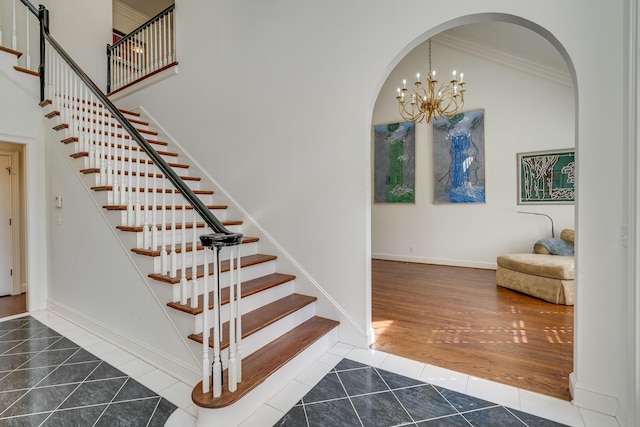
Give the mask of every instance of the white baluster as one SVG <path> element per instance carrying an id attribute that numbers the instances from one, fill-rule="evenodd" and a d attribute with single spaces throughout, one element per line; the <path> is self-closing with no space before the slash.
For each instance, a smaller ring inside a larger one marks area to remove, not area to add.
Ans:
<path id="1" fill-rule="evenodd" d="M 208 393 L 210 389 L 209 386 L 210 364 L 209 359 L 209 330 L 208 311 L 209 313 L 208 304 L 208 282 L 207 278 L 208 274 L 208 269 L 206 251 L 205 252 L 204 260 L 205 258 L 204 272 L 205 274 L 203 282 L 205 291 L 203 297 L 204 304 L 203 309 L 203 329 L 202 333 L 203 339 L 203 360 L 202 383 L 203 393 Z M 214 397 L 218 397 L 220 393 L 216 396 L 216 384 L 214 379 Z M 214 346 L 216 333 L 214 328 Z M 215 300 L 215 289 L 214 291 L 214 302 Z M 215 261 L 215 254 L 214 256 L 214 263 Z"/>
<path id="2" fill-rule="evenodd" d="M 30 47 L 30 28 L 29 30 L 30 13 L 27 11 L 26 15 L 25 13 L 26 19 L 26 69 L 30 70 L 31 68 Z M 0 37 L 0 41 L 1 43 L 1 39 Z"/>
<path id="3" fill-rule="evenodd" d="M 167 32 L 166 23 L 166 15 L 162 17 L 161 18 L 161 26 L 160 24 L 162 34 L 161 35 L 162 60 L 162 66 L 166 65 L 167 63 L 166 46 L 166 36 Z"/>
<path id="4" fill-rule="evenodd" d="M 135 147 L 139 149 L 137 149 L 136 154 L 136 189 L 135 196 L 136 194 L 135 207 L 135 226 L 140 227 L 142 224 L 142 219 L 141 202 L 140 197 L 141 185 L 140 176 L 142 172 L 141 161 L 144 161 L 141 158 L 141 149 L 137 146 Z M 134 143 L 132 138 L 131 142 L 133 147 Z"/>
<path id="5" fill-rule="evenodd" d="M 157 23 L 154 22 L 153 27 L 153 43 L 152 43 L 154 54 L 154 63 L 153 68 L 154 70 L 158 69 L 158 55 L 159 57 L 158 48 L 158 27 Z"/>
<path id="6" fill-rule="evenodd" d="M 186 230 L 186 207 L 184 197 L 182 197 L 182 221 L 181 228 L 182 226 L 181 251 L 181 283 L 180 281 L 181 297 L 180 302 L 183 306 L 187 304 L 188 294 L 188 283 L 186 273 L 186 237 L 187 239 Z M 196 249 L 194 246 L 191 253 L 195 259 L 196 253 Z"/>
<path id="7" fill-rule="evenodd" d="M 241 349 L 242 333 L 242 316 L 241 301 L 242 297 L 241 284 L 241 267 L 240 244 L 236 247 L 237 263 L 236 261 L 237 270 L 237 308 L 236 312 L 237 316 L 236 323 L 236 368 L 237 382 L 242 382 L 242 353 Z"/>
<path id="8" fill-rule="evenodd" d="M 105 107 L 101 103 L 96 106 L 98 114 L 96 120 L 97 127 L 96 132 L 96 136 L 100 139 L 102 147 L 101 152 L 102 152 L 101 171 L 101 185 L 108 185 L 108 170 L 110 159 L 110 148 L 108 143 L 106 127 L 104 119 L 105 115 Z"/>
<path id="9" fill-rule="evenodd" d="M 127 200 L 126 217 L 127 225 L 134 225 L 135 220 L 134 201 L 134 191 L 133 187 L 134 183 L 133 158 L 133 143 L 130 138 L 126 140 L 128 145 L 127 149 L 128 155 L 128 165 L 127 196 Z M 124 131 L 122 135 L 125 135 Z"/>
<path id="10" fill-rule="evenodd" d="M 15 0 L 13 0 L 12 5 L 13 3 L 12 14 L 12 48 L 13 50 L 17 50 L 17 46 L 16 25 L 16 4 Z"/>
<path id="11" fill-rule="evenodd" d="M 0 13 L 0 45 L 3 45 L 3 41 L 2 28 L 2 16 Z M 50 64 L 51 64 L 51 62 L 47 62 Z M 0 11 L 1 13 L 1 9 Z"/>
<path id="12" fill-rule="evenodd" d="M 151 239 L 152 244 L 151 251 L 157 251 L 159 245 L 158 238 L 157 216 L 156 205 L 157 184 L 156 171 L 156 167 L 153 163 L 152 173 L 153 171 L 153 186 L 152 201 L 151 210 L 152 216 Z"/>
<path id="13" fill-rule="evenodd" d="M 162 195 L 161 199 L 162 203 L 161 207 L 161 230 L 162 242 L 160 255 L 161 259 L 161 274 L 166 274 L 169 272 L 168 257 L 167 250 L 166 209 L 166 176 L 163 175 Z"/>
<path id="14" fill-rule="evenodd" d="M 105 109 L 105 114 L 102 120 L 107 130 L 107 134 L 106 138 L 107 144 L 107 156 L 106 185 L 111 187 L 111 201 L 110 205 L 116 204 L 113 193 L 117 183 L 114 178 L 114 170 L 117 169 L 117 148 L 115 132 L 112 132 L 112 126 L 113 124 L 110 113 L 109 115 Z"/>
<path id="15" fill-rule="evenodd" d="M 145 178 L 143 182 L 145 182 L 144 206 L 144 210 L 143 239 L 143 245 L 144 249 L 150 249 L 152 244 L 151 241 L 151 235 L 150 222 L 151 218 L 149 206 L 149 192 L 151 191 L 151 187 L 149 181 L 149 162 L 145 162 L 145 170 L 144 174 Z"/>
<path id="16" fill-rule="evenodd" d="M 177 277 L 177 265 L 176 242 L 176 210 L 175 189 L 172 189 L 171 194 L 172 199 L 171 202 L 172 205 L 171 210 L 171 248 L 170 261 L 169 259 L 170 268 L 169 277 L 173 278 Z M 184 210 L 183 215 L 184 217 Z"/>
<path id="17" fill-rule="evenodd" d="M 94 133 L 96 125 L 92 119 L 86 126 L 87 137 L 89 146 L 89 168 L 95 169 L 100 167 L 99 158 L 99 151 L 97 145 L 97 138 L 95 133 Z M 99 184 L 100 175 L 99 171 L 95 174 L 96 178 L 96 184 Z M 88 98 L 89 106 L 93 98 L 93 94 L 89 94 Z M 93 114 L 92 107 L 90 107 L 89 117 L 93 118 Z"/>
<path id="18" fill-rule="evenodd" d="M 237 374 L 236 347 L 235 338 L 236 340 L 235 327 L 236 313 L 235 309 L 234 292 L 235 288 L 234 283 L 234 264 L 233 247 L 230 247 L 229 266 L 230 266 L 229 275 L 229 350 L 228 373 L 228 388 L 230 392 L 235 392 L 237 388 Z"/>
<path id="19" fill-rule="evenodd" d="M 191 292 L 191 308 L 197 308 L 198 304 L 198 293 L 197 272 L 197 260 L 196 253 L 198 245 L 197 230 L 197 215 L 195 209 L 193 212 L 192 237 L 192 269 Z M 207 309 L 207 307 L 203 305 L 203 309 Z M 206 247 L 205 250 L 206 253 Z"/>
<path id="20" fill-rule="evenodd" d="M 213 291 L 213 314 L 214 318 L 213 327 L 213 356 L 214 360 L 212 370 L 213 394 L 214 398 L 219 397 L 222 391 L 222 365 L 220 357 L 220 342 L 222 334 L 220 327 L 220 279 L 220 265 L 219 261 L 220 255 L 218 248 L 212 248 L 214 256 L 213 257 L 214 278 Z M 208 300 L 207 296 L 208 294 L 207 285 L 208 267 L 206 257 L 207 250 L 205 247 L 205 280 L 204 299 Z"/>

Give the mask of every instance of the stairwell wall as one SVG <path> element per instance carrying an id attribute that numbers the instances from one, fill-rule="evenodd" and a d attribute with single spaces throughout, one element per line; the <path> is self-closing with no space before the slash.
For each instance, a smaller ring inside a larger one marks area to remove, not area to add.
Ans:
<path id="1" fill-rule="evenodd" d="M 94 201 L 78 174 L 80 160 L 74 160 L 74 165 L 70 164 L 68 152 L 64 152 L 60 140 L 63 132 L 47 131 L 46 142 L 47 172 L 46 178 L 47 204 L 47 227 L 49 231 L 49 276 L 48 308 L 64 316 L 118 344 L 141 357 L 194 384 L 198 377 L 198 364 L 181 334 L 174 327 L 164 308 L 166 301 L 156 301 L 154 292 L 147 286 L 143 274 L 138 270 L 130 257 L 130 249 L 123 246 L 115 235 L 117 231 L 107 220 L 108 216 L 119 218 L 120 212 L 103 212 L 101 202 Z M 54 201 L 57 196 L 62 197 L 62 207 L 56 207 Z M 104 197 L 102 204 L 106 204 L 106 193 L 95 193 L 99 197 Z"/>
<path id="2" fill-rule="evenodd" d="M 626 384 L 628 313 L 623 309 L 628 287 L 621 269 L 621 259 L 627 255 L 619 239 L 623 216 L 622 129 L 628 119 L 621 108 L 626 83 L 609 85 L 602 81 L 618 81 L 623 74 L 623 9 L 629 1 L 512 2 L 508 0 L 462 1 L 342 2 L 240 2 L 176 1 L 179 74 L 123 100 L 124 107 L 133 108 L 142 104 L 207 170 L 354 320 L 360 331 L 367 331 L 370 322 L 371 190 L 371 129 L 374 106 L 382 86 L 396 64 L 416 45 L 450 26 L 484 20 L 507 20 L 536 28 L 564 52 L 576 87 L 576 144 L 578 159 L 577 249 L 576 368 L 572 380 L 576 404 L 611 414 L 616 412 L 611 403 L 622 402 L 620 412 L 624 412 Z M 340 339 L 362 345 L 366 337 L 351 336 Z"/>

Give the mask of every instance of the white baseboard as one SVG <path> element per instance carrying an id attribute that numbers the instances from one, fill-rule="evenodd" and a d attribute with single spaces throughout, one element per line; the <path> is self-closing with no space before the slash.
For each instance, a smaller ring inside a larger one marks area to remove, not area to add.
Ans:
<path id="1" fill-rule="evenodd" d="M 495 270 L 497 267 L 497 263 L 463 260 L 445 259 L 424 257 L 377 253 L 372 253 L 371 258 L 376 259 L 417 263 L 443 265 L 474 268 Z"/>
<path id="2" fill-rule="evenodd" d="M 618 397 L 611 394 L 588 386 L 580 383 L 576 380 L 575 373 L 571 373 L 569 377 L 570 389 L 573 400 L 572 402 L 575 406 L 586 409 L 606 415 L 616 417 L 620 403 Z"/>
<path id="3" fill-rule="evenodd" d="M 187 384 L 195 384 L 201 381 L 200 372 L 192 367 L 187 365 L 171 356 L 159 351 L 155 348 L 150 347 L 146 344 L 111 327 L 71 308 L 49 299 L 47 302 L 47 309 L 54 313 L 137 357 L 142 360 Z"/>

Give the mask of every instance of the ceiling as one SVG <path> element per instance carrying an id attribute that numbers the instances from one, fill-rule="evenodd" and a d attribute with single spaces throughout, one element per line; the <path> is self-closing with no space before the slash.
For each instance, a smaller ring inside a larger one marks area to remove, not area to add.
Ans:
<path id="1" fill-rule="evenodd" d="M 173 0 L 119 0 L 120 2 L 125 4 L 141 12 L 150 17 L 154 16 L 176 2 Z"/>
<path id="2" fill-rule="evenodd" d="M 518 25 L 502 22 L 487 22 L 465 25 L 448 30 L 442 34 L 451 37 L 472 47 L 483 46 L 483 51 L 492 50 L 542 66 L 561 73 L 568 74 L 566 63 L 555 47 L 540 35 L 528 29 Z M 151 17 L 175 3 L 175 0 L 113 0 L 119 1 Z"/>
<path id="3" fill-rule="evenodd" d="M 466 41 L 471 45 L 480 45 L 486 48 L 500 52 L 504 54 L 525 60 L 560 72 L 569 73 L 565 60 L 554 46 L 542 36 L 529 29 L 519 25 L 502 22 L 485 22 L 481 23 L 464 25 L 447 31 L 444 34 Z"/>

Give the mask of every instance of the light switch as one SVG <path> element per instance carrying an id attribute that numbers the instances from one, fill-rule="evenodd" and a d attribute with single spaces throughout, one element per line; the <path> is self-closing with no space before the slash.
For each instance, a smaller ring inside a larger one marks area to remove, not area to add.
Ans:
<path id="1" fill-rule="evenodd" d="M 57 195 L 56 197 L 55 195 L 55 205 L 57 208 L 61 208 L 62 206 L 62 197 L 61 195 Z"/>

